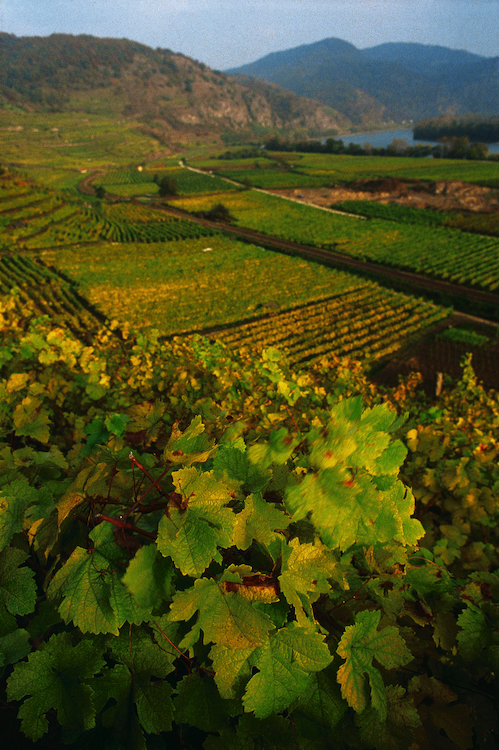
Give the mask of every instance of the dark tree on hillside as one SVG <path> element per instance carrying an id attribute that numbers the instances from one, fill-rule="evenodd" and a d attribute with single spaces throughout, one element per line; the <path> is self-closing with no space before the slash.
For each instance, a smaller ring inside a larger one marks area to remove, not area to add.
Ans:
<path id="1" fill-rule="evenodd" d="M 214 221 L 227 223 L 231 223 L 234 219 L 229 210 L 223 203 L 218 203 L 212 207 L 209 211 L 204 214 L 205 218 Z"/>
<path id="2" fill-rule="evenodd" d="M 159 193 L 160 197 L 172 196 L 178 194 L 177 184 L 175 179 L 169 176 L 164 176 L 159 183 Z"/>

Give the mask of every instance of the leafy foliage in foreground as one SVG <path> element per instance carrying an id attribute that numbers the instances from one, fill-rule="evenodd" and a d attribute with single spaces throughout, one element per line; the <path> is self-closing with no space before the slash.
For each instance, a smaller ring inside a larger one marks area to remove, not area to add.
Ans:
<path id="1" fill-rule="evenodd" d="M 155 748 L 155 735 L 191 748 L 345 748 L 408 749 L 488 748 L 498 739 L 494 715 L 499 638 L 499 582 L 497 552 L 497 400 L 478 386 L 468 362 L 461 382 L 443 394 L 436 406 L 426 404 L 414 377 L 383 396 L 368 383 L 358 365 L 347 361 L 323 361 L 305 374 L 291 371 L 277 351 L 270 349 L 258 361 L 229 353 L 221 344 L 198 340 L 170 343 L 103 330 L 90 347 L 8 300 L 1 309 L 0 584 L 0 648 L 8 703 L 18 702 L 22 732 L 36 742 L 58 723 L 63 741 L 75 747 Z"/>

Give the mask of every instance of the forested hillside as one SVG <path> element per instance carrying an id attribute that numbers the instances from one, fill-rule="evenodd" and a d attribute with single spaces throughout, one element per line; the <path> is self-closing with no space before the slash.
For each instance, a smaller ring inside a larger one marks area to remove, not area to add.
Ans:
<path id="1" fill-rule="evenodd" d="M 452 113 L 456 115 L 479 112 L 485 115 L 496 115 L 499 108 L 499 58 L 486 58 L 463 51 L 419 44 L 391 43 L 360 50 L 350 43 L 330 37 L 319 42 L 268 55 L 257 61 L 226 71 L 232 74 L 252 76 L 276 83 L 303 96 L 310 96 L 342 112 L 354 122 L 372 124 L 382 121 L 414 120 Z"/>
<path id="2" fill-rule="evenodd" d="M 78 112 L 137 118 L 166 138 L 176 133 L 188 137 L 233 131 L 285 129 L 319 133 L 333 131 L 348 120 L 321 104 L 270 84 L 240 83 L 222 73 L 213 71 L 203 64 L 169 50 L 151 48 L 133 41 L 57 34 L 46 37 L 17 37 L 13 35 L 0 34 L 0 95 L 5 105 L 24 108 L 29 111 Z"/>

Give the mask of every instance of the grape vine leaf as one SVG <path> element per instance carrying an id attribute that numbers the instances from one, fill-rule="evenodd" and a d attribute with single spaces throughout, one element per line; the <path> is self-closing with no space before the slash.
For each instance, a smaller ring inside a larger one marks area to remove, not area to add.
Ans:
<path id="1" fill-rule="evenodd" d="M 89 456 L 97 445 L 105 445 L 109 439 L 111 433 L 105 428 L 103 420 L 95 419 L 84 429 L 84 434 L 88 436 L 84 447 L 82 451 L 83 456 Z"/>
<path id="2" fill-rule="evenodd" d="M 130 563 L 123 578 L 123 582 L 133 595 L 138 606 L 152 610 L 160 606 L 162 602 L 171 598 L 172 590 L 172 581 L 174 570 L 171 560 L 165 558 L 159 554 L 157 549 L 153 544 L 144 546 L 139 549 Z"/>
<path id="3" fill-rule="evenodd" d="M 177 471 L 172 476 L 178 495 L 182 500 L 181 506 L 170 503 L 158 526 L 157 547 L 164 557 L 170 556 L 183 575 L 201 576 L 213 559 L 221 563 L 222 559 L 217 546 L 228 547 L 231 543 L 236 517 L 232 510 L 224 507 L 232 500 L 233 487 L 215 478 L 213 472 L 200 472 L 192 467 Z"/>
<path id="4" fill-rule="evenodd" d="M 260 611 L 246 598 L 234 591 L 234 582 L 242 584 L 242 576 L 234 575 L 230 568 L 224 574 L 220 582 L 205 578 L 195 580 L 194 586 L 187 590 L 179 592 L 174 596 L 168 619 L 173 622 L 190 620 L 198 610 L 198 619 L 192 630 L 193 636 L 198 636 L 201 629 L 203 631 L 205 644 L 210 642 L 233 649 L 247 649 L 262 645 L 266 641 L 268 632 L 274 627 L 270 617 Z M 184 647 L 183 642 L 179 646 Z"/>
<path id="5" fill-rule="evenodd" d="M 239 719 L 236 731 L 226 728 L 221 730 L 220 736 L 210 735 L 203 744 L 204 750 L 255 750 L 296 750 L 296 733 L 289 720 L 281 716 L 274 715 L 267 719 L 259 720 L 252 714 L 243 714 Z"/>
<path id="6" fill-rule="evenodd" d="M 414 500 L 411 492 L 395 476 L 406 452 L 400 441 L 392 441 L 388 431 L 392 431 L 397 419 L 395 414 L 386 404 L 363 411 L 360 397 L 344 400 L 332 409 L 330 419 L 325 428 L 313 428 L 308 436 L 310 447 L 309 464 L 316 469 L 307 474 L 301 482 L 288 488 L 285 499 L 286 505 L 294 520 L 300 520 L 310 513 L 312 521 L 326 544 L 332 548 L 347 549 L 355 543 L 370 545 L 394 540 L 407 545 L 415 545 L 424 532 L 421 522 L 410 517 L 414 510 Z"/>
<path id="7" fill-rule="evenodd" d="M 25 629 L 17 629 L 12 632 L 0 637 L 0 667 L 3 665 L 13 664 L 28 655 L 31 652 L 30 635 Z"/>
<path id="8" fill-rule="evenodd" d="M 329 549 L 318 540 L 313 544 L 309 543 L 301 544 L 297 538 L 293 538 L 283 549 L 281 574 L 279 580 L 282 592 L 289 604 L 294 607 L 296 617 L 299 625 L 306 626 L 308 618 L 314 619 L 311 604 L 323 593 L 327 593 L 331 587 L 329 580 L 336 572 L 337 563 Z"/>
<path id="9" fill-rule="evenodd" d="M 50 584 L 47 592 L 50 599 L 61 600 L 58 608 L 61 616 L 66 623 L 72 622 L 84 632 L 99 633 L 112 633 L 118 636 L 119 629 L 125 621 L 138 624 L 150 618 L 150 610 L 139 607 L 133 596 L 123 583 L 121 571 L 128 560 L 127 552 L 116 543 L 113 524 L 102 522 L 93 529 L 89 535 L 95 546 L 89 550 L 77 547 L 64 565 L 55 575 Z"/>
<path id="10" fill-rule="evenodd" d="M 328 669 L 309 674 L 307 685 L 299 699 L 294 710 L 311 720 L 316 724 L 322 725 L 332 729 L 340 722 L 347 709 L 346 703 L 341 697 L 338 685 L 332 682 L 328 675 Z"/>
<path id="11" fill-rule="evenodd" d="M 43 400 L 28 394 L 16 408 L 14 412 L 13 419 L 15 428 L 15 434 L 20 437 L 24 436 L 33 438 L 45 444 L 49 442 L 50 434 L 49 425 L 51 421 L 48 414 L 43 407 Z"/>
<path id="12" fill-rule="evenodd" d="M 288 489 L 285 499 L 285 503 L 294 520 L 300 520 L 311 512 L 311 519 L 325 544 L 333 549 L 340 548 L 343 552 L 356 543 L 369 545 L 394 541 L 407 545 L 415 545 L 424 532 L 421 522 L 409 517 L 414 511 L 414 500 L 411 491 L 398 480 L 391 481 L 389 486 L 379 490 L 374 478 L 362 473 L 354 478 L 346 467 L 335 466 L 315 474 L 308 474 L 302 482 Z"/>
<path id="13" fill-rule="evenodd" d="M 433 618 L 433 625 L 434 629 L 433 638 L 435 644 L 445 650 L 450 651 L 454 648 L 457 634 L 459 629 L 454 616 L 452 612 L 438 612 Z"/>
<path id="14" fill-rule="evenodd" d="M 27 662 L 17 663 L 7 683 L 7 695 L 9 701 L 17 701 L 29 696 L 20 708 L 18 715 L 21 720 L 21 728 L 24 734 L 34 741 L 40 739 L 48 729 L 47 712 L 54 708 L 57 712 L 58 722 L 64 727 L 87 730 L 95 726 L 95 711 L 92 701 L 93 690 L 84 682 L 101 670 L 105 663 L 95 643 L 85 638 L 74 646 L 68 633 L 62 633 L 51 636 L 50 640 L 36 651 L 30 654 Z"/>
<path id="15" fill-rule="evenodd" d="M 239 697 L 243 691 L 243 687 L 249 679 L 251 675 L 251 665 L 249 660 L 251 655 L 257 646 L 236 649 L 217 644 L 212 646 L 209 655 L 212 662 L 215 673 L 215 680 L 220 696 L 224 699 Z"/>
<path id="16" fill-rule="evenodd" d="M 206 732 L 219 732 L 227 723 L 227 718 L 241 712 L 240 702 L 236 700 L 224 700 L 220 695 L 212 678 L 206 675 L 190 673 L 177 683 L 176 690 L 178 694 L 173 701 L 177 719 L 185 723 L 198 728 Z"/>
<path id="17" fill-rule="evenodd" d="M 131 420 L 127 427 L 128 433 L 140 433 L 144 432 L 144 443 L 149 444 L 157 438 L 163 424 L 163 416 L 166 410 L 166 403 L 159 399 L 151 403 L 147 402 L 133 405 L 128 409 L 127 413 Z"/>
<path id="18" fill-rule="evenodd" d="M 182 464 L 185 466 L 195 463 L 205 462 L 214 453 L 216 449 L 214 441 L 210 441 L 206 435 L 201 416 L 197 415 L 191 422 L 188 428 L 183 433 L 178 427 L 177 423 L 174 424 L 170 438 L 163 452 L 163 461 L 175 464 Z"/>
<path id="19" fill-rule="evenodd" d="M 291 438 L 288 434 L 287 428 L 281 428 L 272 431 L 267 443 L 258 443 L 253 445 L 248 448 L 248 456 L 251 462 L 257 465 L 262 471 L 268 468 L 273 464 L 285 464 L 291 456 L 299 442 L 298 438 Z"/>
<path id="20" fill-rule="evenodd" d="M 255 650 L 250 663 L 260 671 L 251 677 L 243 697 L 243 703 L 246 711 L 253 711 L 257 718 L 266 718 L 285 709 L 304 692 L 307 687 L 310 673 L 324 669 L 331 663 L 332 658 L 322 635 L 300 627 L 294 622 L 270 635 L 265 644 Z"/>
<path id="21" fill-rule="evenodd" d="M 97 715 L 101 713 L 100 722 L 105 730 L 111 729 L 117 742 L 121 742 L 121 746 L 130 750 L 147 750 L 145 739 L 136 713 L 133 709 L 132 676 L 129 669 L 125 665 L 118 663 L 112 668 L 106 668 L 89 683 L 93 693 L 93 701 Z M 88 747 L 99 747 L 89 732 L 88 737 Z M 105 705 L 111 702 L 111 705 Z"/>
<path id="22" fill-rule="evenodd" d="M 31 505 L 36 503 L 38 495 L 37 490 L 31 486 L 25 480 L 17 479 L 5 486 L 0 491 L 0 550 L 4 549 L 10 542 L 15 534 L 22 530 L 26 509 Z"/>
<path id="23" fill-rule="evenodd" d="M 359 727 L 361 740 L 369 747 L 373 747 L 377 750 L 408 750 L 416 738 L 411 730 L 421 725 L 420 717 L 410 697 L 406 697 L 404 688 L 400 686 L 387 686 L 386 690 L 387 704 L 387 722 L 381 722 L 378 711 L 371 706 L 355 717 L 355 723 Z"/>
<path id="24" fill-rule="evenodd" d="M 251 463 L 248 456 L 245 443 L 242 438 L 233 441 L 224 443 L 219 446 L 213 462 L 213 469 L 217 478 L 222 478 L 226 476 L 241 483 L 242 488 L 245 492 L 252 493 L 256 493 L 261 492 L 271 479 L 271 472 L 268 470 L 261 470 L 260 467 Z"/>
<path id="25" fill-rule="evenodd" d="M 412 660 L 412 656 L 395 626 L 388 626 L 378 632 L 381 611 L 366 611 L 356 614 L 355 624 L 346 628 L 337 649 L 338 655 L 347 661 L 338 669 L 337 679 L 341 686 L 342 694 L 352 708 L 359 713 L 366 709 L 367 703 L 365 676 L 368 678 L 371 690 L 371 701 L 382 722 L 386 721 L 387 713 L 387 700 L 386 691 L 381 674 L 373 664 L 374 657 L 381 665 L 389 669 L 403 666 Z"/>
<path id="26" fill-rule="evenodd" d="M 493 633 L 487 622 L 485 615 L 481 609 L 475 605 L 468 604 L 468 607 L 457 617 L 457 624 L 461 628 L 457 635 L 457 639 L 460 653 L 466 661 L 472 661 L 478 659 L 483 649 L 492 644 L 493 640 Z"/>
<path id="27" fill-rule="evenodd" d="M 8 547 L 0 552 L 0 607 L 3 603 L 12 615 L 25 615 L 34 611 L 36 600 L 36 584 L 34 580 L 34 571 L 27 567 L 19 568 L 29 556 L 18 548 Z"/>
<path id="28" fill-rule="evenodd" d="M 279 537 L 275 530 L 283 531 L 291 523 L 291 519 L 286 513 L 276 508 L 272 503 L 264 501 L 260 493 L 245 497 L 245 508 L 237 515 L 234 529 L 233 544 L 241 550 L 246 550 L 254 540 L 267 547 Z"/>
<path id="29" fill-rule="evenodd" d="M 144 629 L 134 628 L 123 628 L 118 639 L 113 642 L 112 651 L 115 658 L 128 667 L 130 674 L 130 680 L 133 687 L 133 695 L 140 724 L 147 733 L 156 734 L 162 731 L 170 731 L 172 727 L 173 713 L 173 705 L 171 699 L 172 688 L 164 678 L 174 670 L 173 663 L 178 654 L 166 642 L 167 648 L 152 640 L 149 634 Z M 165 631 L 169 626 L 165 624 Z"/>

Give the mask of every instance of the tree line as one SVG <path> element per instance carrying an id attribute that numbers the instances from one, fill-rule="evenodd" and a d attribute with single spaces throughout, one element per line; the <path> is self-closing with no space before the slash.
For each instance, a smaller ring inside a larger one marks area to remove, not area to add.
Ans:
<path id="1" fill-rule="evenodd" d="M 372 155 L 377 156 L 405 156 L 417 158 L 426 158 L 430 156 L 437 158 L 444 158 L 482 160 L 488 158 L 488 147 L 485 143 L 471 142 L 468 136 L 452 137 L 441 137 L 437 145 L 433 146 L 428 144 L 418 143 L 413 146 L 409 145 L 405 140 L 394 138 L 391 144 L 386 147 L 374 147 L 369 142 L 363 145 L 351 143 L 347 145 L 340 139 L 329 138 L 325 140 L 308 140 L 292 142 L 274 135 L 265 145 L 265 150 L 271 151 L 334 154 L 344 154 L 358 156 Z"/>
<path id="2" fill-rule="evenodd" d="M 414 128 L 413 133 L 415 139 L 438 140 L 444 137 L 467 137 L 470 142 L 484 142 L 489 143 L 499 141 L 499 117 L 492 118 L 488 117 L 478 119 L 442 117 L 444 118 L 432 118 L 417 122 Z"/>

